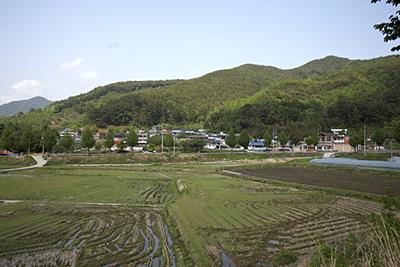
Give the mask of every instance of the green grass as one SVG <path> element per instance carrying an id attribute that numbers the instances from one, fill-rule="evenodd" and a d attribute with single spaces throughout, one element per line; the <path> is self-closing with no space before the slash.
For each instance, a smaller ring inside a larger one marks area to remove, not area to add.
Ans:
<path id="1" fill-rule="evenodd" d="M 36 164 L 35 160 L 33 158 L 26 156 L 22 157 L 4 156 L 0 156 L 0 169 L 3 169 L 16 168 L 34 165 Z"/>
<path id="2" fill-rule="evenodd" d="M 161 216 L 170 229 L 179 266 L 207 266 L 220 265 L 220 252 L 221 248 L 238 266 L 252 266 L 273 260 L 274 253 L 263 253 L 271 248 L 270 241 L 288 237 L 292 243 L 275 245 L 278 252 L 282 249 L 291 249 L 300 255 L 313 248 L 311 239 L 319 240 L 322 227 L 330 228 L 329 234 L 340 236 L 347 231 L 357 231 L 364 228 L 364 218 L 371 212 L 378 212 L 381 205 L 374 202 L 350 198 L 339 197 L 334 191 L 328 193 L 317 188 L 296 186 L 289 183 L 278 183 L 269 179 L 251 180 L 221 174 L 221 170 L 233 167 L 249 168 L 246 164 L 259 164 L 257 168 L 265 166 L 291 169 L 295 166 L 307 167 L 307 163 L 302 160 L 289 163 L 261 163 L 253 158 L 249 160 L 216 160 L 208 162 L 157 163 L 143 165 L 107 166 L 90 166 L 56 165 L 32 170 L 0 175 L 0 199 L 21 200 L 26 202 L 14 204 L 0 203 L 0 240 L 3 232 L 7 238 L 4 242 L 4 251 L 21 249 L 27 249 L 35 243 L 42 244 L 48 249 L 57 247 L 53 241 L 64 236 L 72 236 L 73 230 L 91 226 L 90 221 L 98 218 L 117 225 L 114 231 L 108 230 L 92 240 L 84 255 L 93 260 L 93 265 L 105 263 L 112 259 L 121 262 L 126 260 L 123 252 L 117 257 L 112 257 L 102 245 L 112 242 L 103 240 L 109 235 L 111 239 L 119 235 L 125 237 L 124 219 L 132 215 L 141 227 L 145 224 L 147 216 Z M 136 243 L 129 248 L 136 252 L 145 240 L 136 232 Z M 118 203 L 124 206 L 104 206 L 90 205 L 90 210 L 85 203 Z M 14 242 L 12 238 L 18 236 L 31 236 L 22 243 Z M 187 188 L 179 193 L 176 185 L 178 179 Z M 151 210 L 153 215 L 143 215 L 142 209 Z M 53 234 L 56 239 L 45 239 Z M 97 253 L 104 255 L 95 260 Z M 0 264 L 3 255 L 0 248 Z M 311 234 L 304 236 L 304 231 Z M 48 228 L 44 227 L 48 221 Z"/>
<path id="3" fill-rule="evenodd" d="M 20 173 L 14 173 L 2 174 L 0 177 L 0 199 L 46 200 L 57 201 L 80 202 L 95 202 L 133 204 L 160 204 L 171 199 L 173 188 L 170 187 L 171 180 L 156 172 L 147 172 L 143 171 L 95 169 L 86 168 L 80 169 L 75 169 L 71 167 L 58 168 L 54 167 L 37 169 Z"/>

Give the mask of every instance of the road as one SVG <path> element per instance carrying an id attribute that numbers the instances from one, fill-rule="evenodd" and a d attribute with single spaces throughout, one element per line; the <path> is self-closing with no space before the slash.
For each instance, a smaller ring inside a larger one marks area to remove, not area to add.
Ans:
<path id="1" fill-rule="evenodd" d="M 40 167 L 43 167 L 47 162 L 47 160 L 43 158 L 44 157 L 40 154 L 35 154 L 30 156 L 36 161 L 36 165 L 24 167 L 8 169 L 4 169 L 0 170 L 0 173 L 6 173 L 15 171 L 28 170 Z"/>

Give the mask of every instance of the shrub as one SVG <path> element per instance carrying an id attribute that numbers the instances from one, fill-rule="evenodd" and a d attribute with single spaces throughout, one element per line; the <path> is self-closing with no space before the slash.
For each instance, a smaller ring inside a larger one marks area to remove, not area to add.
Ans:
<path id="1" fill-rule="evenodd" d="M 275 266 L 283 266 L 291 264 L 297 262 L 298 258 L 298 254 L 291 250 L 289 250 L 283 249 L 276 254 L 273 260 L 274 267 Z"/>

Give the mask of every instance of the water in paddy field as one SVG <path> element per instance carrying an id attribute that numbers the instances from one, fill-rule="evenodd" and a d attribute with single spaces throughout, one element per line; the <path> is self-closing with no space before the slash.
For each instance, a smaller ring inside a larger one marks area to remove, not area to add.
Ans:
<path id="1" fill-rule="evenodd" d="M 394 169 L 399 169 L 400 171 L 400 161 L 389 161 L 367 160 L 360 160 L 349 158 L 323 158 L 319 159 L 314 159 L 310 161 L 311 163 L 316 164 L 321 164 L 342 165 L 349 166 L 364 167 L 373 168 Z"/>
<path id="2" fill-rule="evenodd" d="M 230 258 L 225 254 L 223 250 L 221 250 L 221 255 L 222 267 L 236 267 L 236 266 Z"/>

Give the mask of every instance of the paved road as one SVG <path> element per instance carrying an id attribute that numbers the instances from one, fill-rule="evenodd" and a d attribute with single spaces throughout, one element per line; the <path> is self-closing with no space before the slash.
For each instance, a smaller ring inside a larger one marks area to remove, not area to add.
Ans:
<path id="1" fill-rule="evenodd" d="M 38 163 L 36 165 L 24 167 L 19 168 L 7 169 L 0 170 L 0 173 L 6 173 L 16 171 L 27 170 L 36 168 L 41 167 L 43 167 L 47 162 L 48 161 L 44 159 L 41 154 L 35 154 L 30 156 Z"/>

